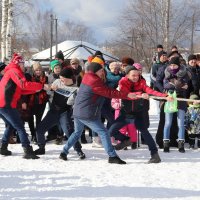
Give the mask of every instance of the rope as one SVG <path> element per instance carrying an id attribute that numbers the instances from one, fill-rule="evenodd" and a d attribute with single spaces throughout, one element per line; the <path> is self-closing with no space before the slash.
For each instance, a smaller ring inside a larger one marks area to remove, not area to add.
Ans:
<path id="1" fill-rule="evenodd" d="M 189 99 L 183 98 L 177 98 L 174 100 L 180 101 L 191 102 L 200 103 L 200 100 Z M 149 97 L 149 98 L 161 100 L 166 100 L 166 97 L 150 96 Z"/>

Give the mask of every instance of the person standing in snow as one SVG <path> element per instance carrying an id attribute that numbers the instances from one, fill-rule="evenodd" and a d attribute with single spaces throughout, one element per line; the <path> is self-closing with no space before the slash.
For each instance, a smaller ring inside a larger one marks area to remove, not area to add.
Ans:
<path id="1" fill-rule="evenodd" d="M 31 82 L 27 81 L 21 68 L 25 65 L 23 59 L 19 54 L 14 54 L 10 63 L 5 69 L 5 73 L 0 83 L 0 115 L 1 117 L 7 125 L 2 140 L 0 148 L 0 154 L 3 155 L 8 156 L 13 153 L 7 149 L 10 134 L 10 130 L 14 129 L 18 132 L 21 143 L 24 150 L 24 154 L 23 158 L 28 159 L 38 159 L 39 157 L 35 155 L 29 140 L 28 135 L 25 130 L 23 121 L 20 117 L 19 111 L 16 109 L 17 103 L 21 96 L 22 95 L 34 93 L 43 89 L 46 89 L 46 85 L 42 85 L 41 83 Z"/>
<path id="2" fill-rule="evenodd" d="M 121 134 L 118 130 L 124 126 L 131 123 L 135 124 L 137 129 L 140 131 L 145 143 L 147 144 L 151 153 L 151 157 L 148 163 L 157 163 L 161 162 L 155 142 L 152 137 L 148 130 L 148 126 L 146 122 L 145 123 L 146 118 L 144 114 L 144 103 L 144 99 L 149 99 L 149 94 L 162 97 L 166 97 L 166 99 L 170 101 L 173 98 L 167 97 L 167 94 L 161 93 L 151 89 L 146 83 L 145 79 L 141 78 L 141 72 L 134 66 L 127 66 L 125 70 L 126 76 L 119 81 L 119 87 L 120 91 L 129 92 L 134 92 L 139 95 L 140 95 L 140 99 L 130 100 L 125 100 L 127 99 L 122 100 L 122 105 L 119 116 L 111 127 L 110 126 L 109 132 L 110 136 L 113 136 L 116 140 L 120 140 L 122 142 L 115 146 L 115 149 L 118 150 L 122 149 L 127 146 L 131 146 L 131 141 L 128 137 Z"/>

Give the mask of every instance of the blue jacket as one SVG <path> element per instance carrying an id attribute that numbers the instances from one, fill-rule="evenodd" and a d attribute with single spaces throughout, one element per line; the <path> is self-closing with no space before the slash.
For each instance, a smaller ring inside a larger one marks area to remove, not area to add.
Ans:
<path id="1" fill-rule="evenodd" d="M 89 72 L 84 75 L 84 76 L 78 92 L 75 101 L 75 103 L 73 111 L 73 115 L 75 118 L 86 119 L 95 120 L 100 119 L 101 115 L 101 109 L 104 102 L 104 97 L 111 98 L 123 98 L 123 99 L 127 98 L 127 92 L 122 91 L 118 91 L 107 86 L 105 84 L 102 80 L 102 79 L 98 77 L 95 73 Z"/>

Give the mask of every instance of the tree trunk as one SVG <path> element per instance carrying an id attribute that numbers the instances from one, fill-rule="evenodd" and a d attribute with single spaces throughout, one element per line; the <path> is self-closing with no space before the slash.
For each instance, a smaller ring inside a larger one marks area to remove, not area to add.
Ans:
<path id="1" fill-rule="evenodd" d="M 11 32 L 12 28 L 13 16 L 13 0 L 8 0 L 8 19 L 7 23 L 6 36 L 6 58 L 10 60 L 11 58 Z"/>
<path id="2" fill-rule="evenodd" d="M 2 0 L 2 17 L 1 32 L 1 60 L 4 61 L 5 61 L 6 57 L 6 30 L 7 26 L 8 12 L 8 0 Z"/>

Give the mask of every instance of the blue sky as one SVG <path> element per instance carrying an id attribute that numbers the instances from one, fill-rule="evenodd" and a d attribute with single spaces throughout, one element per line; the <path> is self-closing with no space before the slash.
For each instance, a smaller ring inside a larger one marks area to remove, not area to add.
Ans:
<path id="1" fill-rule="evenodd" d="M 120 13 L 125 5 L 129 1 L 125 0 L 36 0 L 35 3 L 37 2 L 37 6 L 44 10 L 47 9 L 52 9 L 57 17 L 59 21 L 70 20 L 87 25 L 89 28 L 90 26 L 95 33 L 95 36 L 98 43 L 104 42 L 107 38 L 108 41 L 115 33 L 115 29 L 118 16 L 119 17 Z"/>

